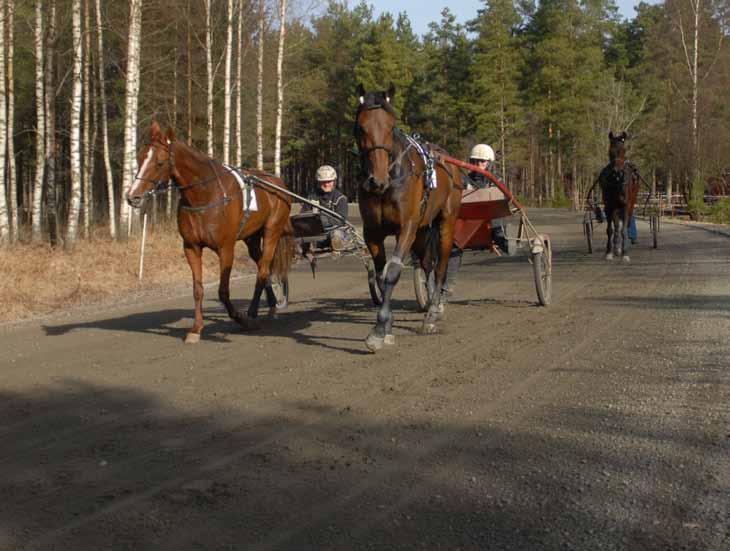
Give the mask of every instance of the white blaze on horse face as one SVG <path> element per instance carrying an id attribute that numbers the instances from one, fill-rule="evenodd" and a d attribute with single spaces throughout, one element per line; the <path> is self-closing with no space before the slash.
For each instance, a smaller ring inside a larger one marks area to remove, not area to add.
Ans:
<path id="1" fill-rule="evenodd" d="M 129 195 L 133 195 L 137 193 L 137 189 L 143 181 L 139 176 L 145 174 L 146 169 L 152 158 L 155 150 L 151 147 L 150 148 L 147 155 L 141 167 L 137 172 L 135 179 L 129 192 Z"/>

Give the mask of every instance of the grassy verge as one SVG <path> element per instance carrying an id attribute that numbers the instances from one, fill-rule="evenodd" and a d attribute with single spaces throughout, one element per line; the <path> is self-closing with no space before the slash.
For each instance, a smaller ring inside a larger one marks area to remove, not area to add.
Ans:
<path id="1" fill-rule="evenodd" d="M 19 245 L 0 249 L 0 311 L 0 322 L 13 321 L 46 314 L 72 306 L 110 302 L 132 292 L 162 290 L 191 284 L 191 273 L 182 250 L 181 238 L 175 229 L 159 229 L 147 236 L 143 281 L 138 280 L 140 237 L 135 237 L 126 242 L 116 242 L 104 237 L 80 241 L 72 252 L 50 248 L 46 245 Z M 204 281 L 217 281 L 219 272 L 218 258 L 212 251 L 204 251 Z M 234 268 L 240 273 L 253 273 L 255 266 L 245 253 L 245 245 L 238 243 Z"/>

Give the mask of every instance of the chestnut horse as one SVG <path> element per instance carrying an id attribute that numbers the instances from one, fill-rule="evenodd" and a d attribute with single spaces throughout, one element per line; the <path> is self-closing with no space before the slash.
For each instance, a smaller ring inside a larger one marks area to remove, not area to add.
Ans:
<path id="1" fill-rule="evenodd" d="M 141 149 L 138 156 L 139 168 L 135 181 L 127 194 L 127 200 L 132 207 L 140 207 L 146 198 L 166 189 L 171 182 L 179 190 L 181 197 L 178 210 L 178 228 L 183 240 L 184 253 L 192 271 L 195 306 L 195 322 L 185 338 L 186 344 L 199 342 L 203 326 L 202 305 L 204 293 L 202 275 L 202 251 L 206 247 L 216 252 L 220 261 L 220 278 L 218 295 L 230 318 L 249 330 L 258 328 L 257 317 L 261 295 L 265 288 L 271 313 L 275 314 L 276 300 L 269 284 L 269 275 L 276 275 L 285 285 L 295 252 L 292 227 L 289 220 L 291 200 L 287 195 L 259 184 L 251 187 L 250 193 L 255 195 L 258 210 L 245 210 L 243 192 L 237 180 L 229 169 L 201 152 L 176 139 L 171 129 L 164 136 L 157 122 L 152 122 L 150 134 L 150 142 Z M 258 269 L 254 293 L 246 315 L 237 311 L 230 300 L 229 285 L 236 240 L 245 240 L 251 258 L 257 263 Z M 250 176 L 284 187 L 281 179 L 261 171 L 247 170 L 242 172 L 243 177 Z"/>
<path id="2" fill-rule="evenodd" d="M 362 217 L 365 241 L 374 261 L 382 296 L 382 303 L 377 315 L 377 323 L 366 339 L 366 346 L 374 352 L 395 341 L 392 333 L 393 317 L 391 307 L 391 296 L 401 274 L 403 261 L 413 251 L 427 273 L 435 259 L 435 290 L 421 328 L 422 333 L 434 332 L 443 307 L 441 303 L 441 289 L 444 281 L 461 199 L 461 175 L 457 169 L 438 160 L 438 149 L 434 146 L 423 146 L 396 128 L 396 115 L 391 103 L 395 92 L 393 85 L 387 92 L 366 92 L 361 83 L 358 90 L 359 103 L 355 118 L 355 134 L 365 178 L 358 188 L 359 209 Z M 395 235 L 397 240 L 395 248 L 387 264 L 384 240 L 388 235 Z M 424 147 L 430 148 L 430 155 L 424 159 Z"/>
<path id="3" fill-rule="evenodd" d="M 607 234 L 606 259 L 611 260 L 615 257 L 620 257 L 625 263 L 630 261 L 627 248 L 628 244 L 626 237 L 628 224 L 633 214 L 640 183 L 637 169 L 626 158 L 625 140 L 628 138 L 626 132 L 616 135 L 609 131 L 609 163 L 601 172 L 596 182 L 601 186 L 607 222 Z"/>

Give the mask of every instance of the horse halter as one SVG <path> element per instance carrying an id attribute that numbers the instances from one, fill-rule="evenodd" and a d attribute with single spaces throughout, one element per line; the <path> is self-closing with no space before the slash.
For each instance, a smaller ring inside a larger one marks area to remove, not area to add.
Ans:
<path id="1" fill-rule="evenodd" d="M 168 177 L 166 180 L 158 179 L 154 180 L 140 177 L 139 173 L 140 168 L 135 176 L 135 181 L 139 181 L 151 183 L 153 187 L 142 194 L 142 200 L 166 192 L 173 182 L 174 158 L 174 154 L 173 143 L 168 140 L 166 144 L 163 144 L 158 141 L 154 141 L 149 144 L 149 147 L 154 148 L 160 145 L 167 145 L 168 155 L 167 163 L 168 165 Z"/>

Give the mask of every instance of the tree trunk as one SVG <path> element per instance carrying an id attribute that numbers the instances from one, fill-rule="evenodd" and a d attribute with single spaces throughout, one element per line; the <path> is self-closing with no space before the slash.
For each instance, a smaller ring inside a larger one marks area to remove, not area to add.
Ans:
<path id="1" fill-rule="evenodd" d="M 46 139 L 45 143 L 46 193 L 46 206 L 48 231 L 51 245 L 55 247 L 58 243 L 60 231 L 58 204 L 58 192 L 56 178 L 56 162 L 57 156 L 55 95 L 56 97 L 55 74 L 54 70 L 56 62 L 56 0 L 50 0 L 48 7 L 48 23 L 46 37 L 46 49 L 44 79 L 45 85 Z"/>
<path id="2" fill-rule="evenodd" d="M 6 50 L 5 43 L 5 0 L 0 0 L 0 245 L 6 245 L 10 240 L 10 228 L 7 205 L 5 180 L 6 168 L 7 128 L 6 113 L 7 107 L 6 102 L 7 94 L 5 70 L 5 54 Z"/>
<path id="3" fill-rule="evenodd" d="M 283 62 L 286 27 L 286 16 L 287 0 L 279 0 L 279 17 L 280 21 L 279 38 L 277 62 L 277 109 L 276 114 L 275 147 L 274 172 L 277 176 L 281 176 L 281 150 L 282 128 L 284 92 L 283 83 Z"/>
<path id="4" fill-rule="evenodd" d="M 91 113 L 92 101 L 90 72 L 91 62 L 91 44 L 90 5 L 89 0 L 84 0 L 84 26 L 83 35 L 84 39 L 83 54 L 83 129 L 82 134 L 83 138 L 82 185 L 82 190 L 84 221 L 84 237 L 89 238 L 91 234 L 93 203 L 91 180 L 92 133 L 91 126 Z"/>
<path id="5" fill-rule="evenodd" d="M 36 151 L 35 176 L 32 195 L 32 211 L 31 215 L 32 225 L 32 241 L 40 241 L 42 228 L 41 219 L 41 209 L 45 162 L 45 142 L 46 138 L 45 121 L 44 72 L 43 9 L 43 0 L 36 0 L 35 19 L 35 48 L 36 64 L 35 68 L 36 80 L 35 86 L 36 106 Z"/>
<path id="6" fill-rule="evenodd" d="M 259 7 L 258 34 L 257 38 L 258 42 L 258 52 L 257 93 L 256 133 L 257 144 L 256 147 L 256 161 L 258 169 L 263 170 L 263 83 L 264 69 L 263 65 L 264 53 L 265 10 L 265 4 L 264 0 L 259 0 Z"/>
<path id="7" fill-rule="evenodd" d="M 243 44 L 243 33 L 244 29 L 243 20 L 243 0 L 239 0 L 238 9 L 239 13 L 238 28 L 237 61 L 236 92 L 236 166 L 240 167 L 243 163 L 243 145 L 242 141 L 243 127 L 243 114 L 242 110 L 243 106 L 242 82 L 243 64 L 244 51 Z"/>
<path id="8" fill-rule="evenodd" d="M 225 164 L 230 164 L 230 140 L 231 102 L 232 98 L 231 81 L 232 58 L 233 48 L 233 38 L 234 0 L 228 0 L 227 5 L 227 30 L 226 41 L 224 87 L 224 114 L 223 137 L 223 158 Z"/>
<path id="9" fill-rule="evenodd" d="M 97 51 L 98 81 L 100 104 L 100 111 L 103 153 L 107 189 L 108 203 L 109 230 L 111 238 L 115 240 L 117 236 L 116 225 L 116 201 L 108 135 L 108 123 L 106 91 L 106 81 L 105 76 L 103 32 L 101 9 L 101 0 L 96 0 Z"/>
<path id="10" fill-rule="evenodd" d="M 140 44 L 142 0 L 129 0 L 130 16 L 125 94 L 124 147 L 124 159 L 122 183 L 122 203 L 123 207 L 121 215 L 120 226 L 126 230 L 127 236 L 131 231 L 131 209 L 125 198 L 136 174 L 137 166 L 136 156 L 137 152 L 137 117 L 140 68 Z"/>
<path id="11" fill-rule="evenodd" d="M 14 145 L 14 114 L 15 108 L 14 85 L 14 22 L 15 0 L 7 0 L 7 43 L 6 47 L 7 53 L 7 161 L 8 168 L 7 173 L 10 201 L 8 209 L 10 228 L 10 240 L 18 241 L 18 214 L 17 191 L 17 180 Z"/>
<path id="12" fill-rule="evenodd" d="M 82 57 L 83 52 L 81 14 L 81 0 L 72 0 L 72 26 L 73 32 L 72 41 L 73 47 L 72 88 L 70 123 L 70 156 L 71 192 L 66 234 L 66 247 L 71 250 L 75 245 L 77 239 L 81 197 L 82 175 L 81 127 L 83 86 Z"/>
<path id="13" fill-rule="evenodd" d="M 192 47 L 191 24 L 191 13 L 190 0 L 188 0 L 187 5 L 186 32 L 186 48 L 187 78 L 187 111 L 188 137 L 187 141 L 188 145 L 192 145 L 193 141 L 192 137 L 193 133 L 192 93 L 193 76 L 192 75 Z"/>
<path id="14" fill-rule="evenodd" d="M 214 136 L 213 132 L 214 114 L 214 79 L 212 57 L 212 39 L 211 16 L 211 0 L 203 0 L 205 15 L 206 36 L 205 40 L 206 46 L 207 93 L 206 101 L 207 107 L 207 152 L 210 157 L 214 157 Z"/>

